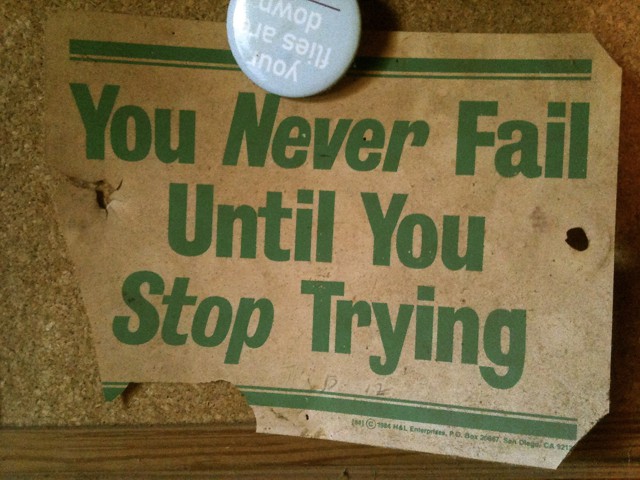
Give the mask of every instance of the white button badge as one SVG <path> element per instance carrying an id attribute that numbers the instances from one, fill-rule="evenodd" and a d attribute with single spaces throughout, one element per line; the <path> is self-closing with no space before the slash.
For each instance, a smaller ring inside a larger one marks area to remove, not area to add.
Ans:
<path id="1" fill-rule="evenodd" d="M 287 97 L 306 97 L 322 92 L 336 83 L 345 73 L 353 61 L 359 43 L 361 26 L 359 8 L 356 0 L 231 0 L 227 16 L 227 34 L 232 53 L 243 72 L 257 85 L 270 92 Z"/>

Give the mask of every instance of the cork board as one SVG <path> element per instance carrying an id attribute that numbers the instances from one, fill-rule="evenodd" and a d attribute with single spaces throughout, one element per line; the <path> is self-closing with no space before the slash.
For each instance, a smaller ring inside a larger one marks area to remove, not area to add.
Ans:
<path id="1" fill-rule="evenodd" d="M 3 249 L 1 299 L 3 332 L 0 343 L 0 422 L 4 425 L 71 425 L 236 422 L 251 421 L 253 415 L 233 386 L 222 383 L 196 386 L 174 385 L 136 385 L 112 405 L 103 403 L 86 317 L 79 299 L 72 266 L 65 251 L 64 242 L 51 219 L 53 211 L 48 192 L 55 179 L 44 165 L 42 124 L 42 29 L 47 12 L 62 7 L 81 8 L 89 4 L 60 5 L 47 3 L 24 6 L 9 1 L 2 6 L 3 63 L 8 73 L 2 78 L 3 106 L 2 112 L 0 197 L 3 207 L 0 213 L 0 241 Z M 367 2 L 363 20 L 366 29 L 466 32 L 526 33 L 592 32 L 624 70 L 618 200 L 617 237 L 612 392 L 612 410 L 638 410 L 638 370 L 633 361 L 640 337 L 633 292 L 638 284 L 636 242 L 639 198 L 636 193 L 638 147 L 633 140 L 640 132 L 637 92 L 640 70 L 636 21 L 640 16 L 640 8 L 631 2 L 540 2 L 525 8 L 517 2 L 434 3 L 398 2 Z M 226 9 L 225 2 L 191 5 L 155 4 L 153 9 L 141 4 L 113 3 L 102 5 L 103 11 L 223 21 Z"/>

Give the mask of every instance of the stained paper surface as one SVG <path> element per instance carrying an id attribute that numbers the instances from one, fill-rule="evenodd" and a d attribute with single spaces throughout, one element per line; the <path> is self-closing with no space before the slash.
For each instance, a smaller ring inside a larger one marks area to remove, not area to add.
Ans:
<path id="1" fill-rule="evenodd" d="M 47 30 L 47 156 L 59 179 L 53 196 L 89 317 L 106 398 L 114 398 L 130 382 L 204 382 L 223 379 L 238 385 L 255 412 L 259 431 L 331 439 L 527 465 L 555 468 L 582 436 L 608 411 L 620 70 L 591 35 L 482 35 L 389 33 L 367 36 L 348 76 L 328 93 L 295 101 L 267 94 L 242 75 L 229 52 L 223 24 L 83 13 L 53 15 Z M 302 60 L 316 48 L 296 40 Z M 277 57 L 264 58 L 264 68 L 277 68 Z"/>

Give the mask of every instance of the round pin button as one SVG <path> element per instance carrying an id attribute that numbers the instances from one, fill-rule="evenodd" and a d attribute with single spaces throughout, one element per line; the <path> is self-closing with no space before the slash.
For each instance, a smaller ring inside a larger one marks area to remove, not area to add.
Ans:
<path id="1" fill-rule="evenodd" d="M 287 97 L 304 97 L 314 95 L 331 87 L 346 73 L 354 58 L 360 38 L 360 14 L 357 0 L 231 0 L 227 15 L 227 34 L 232 53 L 243 72 L 257 85 L 270 92 Z"/>

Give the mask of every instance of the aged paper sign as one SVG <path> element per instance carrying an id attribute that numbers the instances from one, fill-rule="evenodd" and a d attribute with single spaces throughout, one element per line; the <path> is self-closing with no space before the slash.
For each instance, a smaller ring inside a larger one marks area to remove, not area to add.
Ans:
<path id="1" fill-rule="evenodd" d="M 260 91 L 239 70 L 228 49 L 224 24 L 80 13 L 53 15 L 47 30 L 47 156 L 59 179 L 53 196 L 90 320 L 106 397 L 113 398 L 130 382 L 205 382 L 224 378 L 238 386 L 255 412 L 259 431 L 341 440 L 526 465 L 556 467 L 577 441 L 608 411 L 617 149 L 621 71 L 591 35 L 476 35 L 384 33 L 364 43 L 348 76 L 329 92 L 310 99 L 290 100 Z M 302 59 L 310 47 L 301 37 L 295 41 Z M 276 69 L 278 58 L 260 58 L 265 69 Z M 287 15 L 286 5 L 272 15 Z"/>

